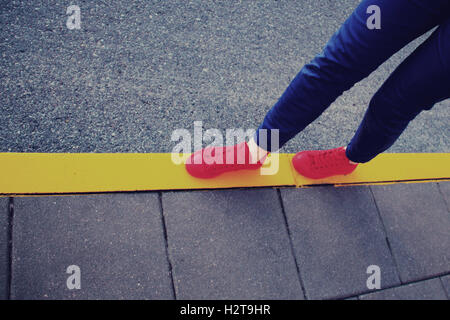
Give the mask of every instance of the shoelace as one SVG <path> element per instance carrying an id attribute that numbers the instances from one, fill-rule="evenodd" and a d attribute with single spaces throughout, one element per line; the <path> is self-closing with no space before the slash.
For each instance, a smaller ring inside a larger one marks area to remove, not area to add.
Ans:
<path id="1" fill-rule="evenodd" d="M 207 171 L 211 171 L 216 169 L 214 165 L 217 164 L 221 166 L 226 166 L 226 168 L 237 168 L 242 165 L 250 163 L 249 156 L 246 151 L 246 153 L 244 159 L 244 163 L 238 163 L 238 156 L 239 150 L 236 148 L 234 148 L 234 159 L 233 163 L 226 163 L 226 147 L 224 147 L 220 149 L 222 154 L 220 155 L 223 159 L 222 163 L 219 163 L 219 164 L 215 162 L 211 163 L 204 168 Z M 216 153 L 217 147 L 213 147 L 213 148 L 210 154 L 211 157 L 215 157 Z M 203 160 L 204 162 L 204 157 Z"/>
<path id="2" fill-rule="evenodd" d="M 321 151 L 315 154 L 311 154 L 313 168 L 317 169 L 334 167 L 339 166 L 344 163 L 345 158 L 343 153 L 338 150 L 328 150 L 324 151 Z"/>

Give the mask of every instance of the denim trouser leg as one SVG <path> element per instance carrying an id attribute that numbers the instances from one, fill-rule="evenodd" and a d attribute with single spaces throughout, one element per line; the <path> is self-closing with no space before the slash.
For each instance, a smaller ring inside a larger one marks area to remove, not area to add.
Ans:
<path id="1" fill-rule="evenodd" d="M 359 81 L 366 77 L 391 56 L 411 41 L 445 21 L 449 15 L 450 9 L 450 0 L 435 0 L 431 1 L 421 0 L 364 0 L 355 10 L 328 42 L 323 51 L 301 69 L 280 98 L 267 114 L 258 129 L 268 129 L 267 144 L 261 144 L 258 138 L 258 130 L 255 139 L 258 144 L 269 151 L 277 151 L 271 149 L 270 129 L 279 129 L 279 143 L 280 147 L 318 117 L 335 99 Z M 366 11 L 370 5 L 378 5 L 381 10 L 381 29 L 367 29 L 366 20 L 370 15 Z M 352 155 L 357 153 L 356 147 L 362 143 L 351 143 Z"/>
<path id="2" fill-rule="evenodd" d="M 434 104 L 450 97 L 450 18 L 434 31 L 432 35 L 407 58 L 400 65 L 392 74 L 372 98 L 363 120 L 346 150 L 348 158 L 355 162 L 367 162 L 380 153 L 386 150 L 394 143 L 410 122 L 423 110 L 431 109 Z"/>

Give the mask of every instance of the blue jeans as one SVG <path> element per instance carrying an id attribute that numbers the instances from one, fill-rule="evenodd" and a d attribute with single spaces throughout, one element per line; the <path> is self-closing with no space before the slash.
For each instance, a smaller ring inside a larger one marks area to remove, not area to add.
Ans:
<path id="1" fill-rule="evenodd" d="M 271 149 L 270 129 L 278 129 L 280 147 L 318 117 L 341 94 L 366 77 L 391 56 L 411 41 L 437 26 L 432 35 L 401 63 L 372 98 L 363 120 L 347 148 L 347 157 L 354 162 L 367 162 L 390 147 L 394 143 L 410 122 L 423 110 L 431 109 L 434 104 L 450 97 L 450 0 L 364 0 L 355 10 L 328 42 L 323 51 L 301 69 L 280 98 L 267 114 L 258 129 L 268 129 L 267 144 L 260 144 L 258 130 L 255 136 L 256 143 L 269 151 L 277 151 Z M 370 15 L 366 9 L 371 5 L 377 5 L 381 11 L 381 29 L 368 29 L 366 22 Z"/>

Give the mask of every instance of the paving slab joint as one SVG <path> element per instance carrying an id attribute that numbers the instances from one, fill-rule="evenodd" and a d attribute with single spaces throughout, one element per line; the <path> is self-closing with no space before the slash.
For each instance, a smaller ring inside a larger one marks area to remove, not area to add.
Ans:
<path id="1" fill-rule="evenodd" d="M 399 266 L 393 253 L 392 247 L 390 242 L 388 236 L 387 230 L 384 222 L 382 218 L 380 210 L 371 186 L 369 186 L 370 193 L 372 197 L 372 199 L 375 205 L 378 216 L 379 219 L 385 236 L 385 240 L 390 254 L 396 270 L 398 278 L 402 286 L 404 284 L 403 280 L 402 280 Z"/>
<path id="2" fill-rule="evenodd" d="M 445 288 L 442 282 L 441 278 L 450 275 L 450 273 L 446 271 L 446 273 L 439 274 L 410 281 L 403 282 L 399 285 L 393 285 L 384 287 L 380 289 L 365 291 L 364 292 L 359 294 L 358 297 L 364 295 L 381 291 L 402 287 L 419 283 L 435 279 L 438 279 L 441 284 L 443 288 L 444 292 L 446 292 Z M 353 296 L 349 297 L 344 297 L 344 299 L 347 299 L 352 297 Z"/>
<path id="3" fill-rule="evenodd" d="M 8 258 L 7 277 L 7 299 L 11 301 L 12 283 L 12 270 L 13 242 L 12 238 L 13 234 L 13 229 L 14 207 L 14 199 L 13 197 L 9 197 L 8 208 L 8 219 L 7 240 L 8 240 L 7 247 L 8 252 L 7 253 Z"/>
<path id="4" fill-rule="evenodd" d="M 446 288 L 442 279 L 442 275 L 440 278 L 439 276 L 439 281 L 447 298 L 449 300 L 450 300 L 450 296 L 446 289 Z"/>
<path id="5" fill-rule="evenodd" d="M 450 212 L 450 203 L 447 203 L 445 195 L 440 184 L 441 183 L 437 183 L 437 187 L 442 198 L 448 211 Z"/>
<path id="6" fill-rule="evenodd" d="M 177 295 L 174 280 L 172 263 L 170 258 L 168 241 L 168 237 L 166 223 L 165 219 L 164 214 L 162 199 L 162 193 L 158 191 L 158 199 L 160 208 L 161 218 L 162 228 L 163 226 L 163 232 L 165 244 L 166 257 L 168 265 L 171 284 L 173 297 L 176 301 Z"/>
<path id="7" fill-rule="evenodd" d="M 290 230 L 282 198 L 280 189 L 276 187 L 278 197 L 280 204 L 282 213 L 286 228 L 289 240 L 289 244 L 291 249 L 291 253 L 294 259 L 295 264 L 298 277 L 303 294 L 305 299 L 308 300 L 308 298 L 303 281 L 301 275 L 300 270 L 295 252 Z"/>

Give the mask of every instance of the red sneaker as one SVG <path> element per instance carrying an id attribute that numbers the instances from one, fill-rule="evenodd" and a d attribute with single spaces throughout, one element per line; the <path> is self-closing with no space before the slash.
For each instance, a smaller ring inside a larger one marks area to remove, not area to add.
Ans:
<path id="1" fill-rule="evenodd" d="M 199 178 L 212 178 L 226 172 L 247 169 L 259 169 L 262 165 L 265 158 L 255 163 L 251 163 L 249 149 L 246 142 L 244 142 L 233 146 L 219 147 L 208 147 L 194 152 L 187 160 L 185 164 L 186 169 L 190 175 Z M 232 158 L 231 152 L 235 152 Z M 227 161 L 227 153 L 228 155 L 229 161 Z"/>
<path id="2" fill-rule="evenodd" d="M 298 173 L 308 178 L 315 179 L 320 179 L 332 176 L 349 174 L 355 170 L 358 164 L 352 164 L 346 155 L 344 146 L 335 149 L 325 150 L 321 150 L 305 151 L 299 152 L 293 157 L 292 162 L 294 167 Z"/>

